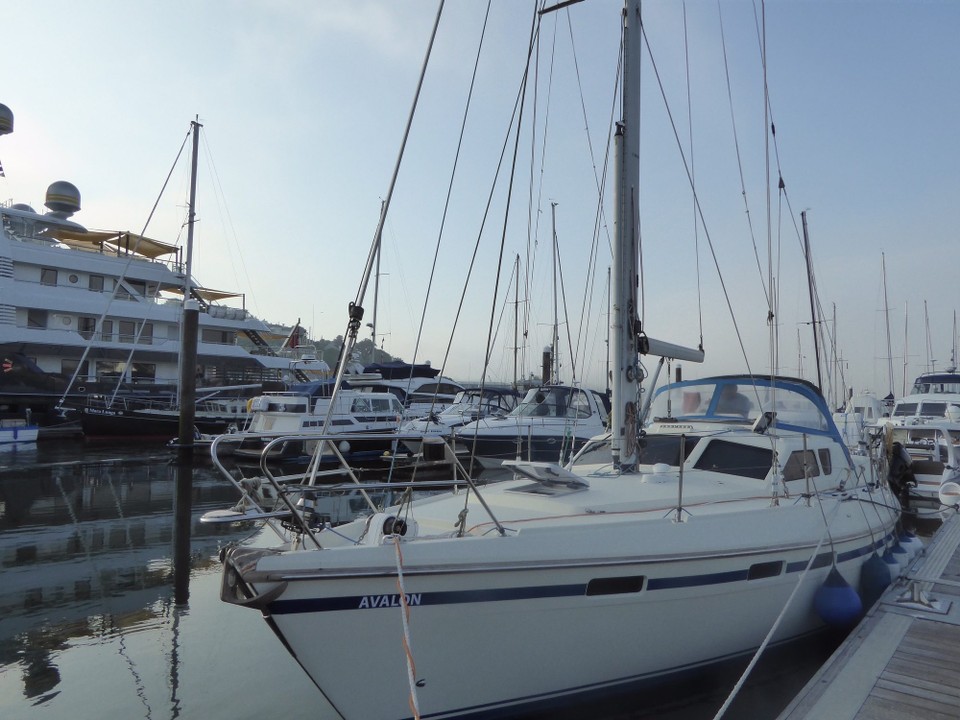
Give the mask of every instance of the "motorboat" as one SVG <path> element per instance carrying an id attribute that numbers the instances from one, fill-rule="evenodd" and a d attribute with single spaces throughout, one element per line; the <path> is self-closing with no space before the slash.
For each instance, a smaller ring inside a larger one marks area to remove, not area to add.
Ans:
<path id="1" fill-rule="evenodd" d="M 349 378 L 351 386 L 364 391 L 385 392 L 392 392 L 403 405 L 405 419 L 414 419 L 422 417 L 432 412 L 440 412 L 455 401 L 456 395 L 464 389 L 463 385 L 450 378 L 440 375 L 440 370 L 432 367 L 429 363 L 405 363 L 400 360 L 365 365 L 362 374 L 352 374 Z"/>
<path id="2" fill-rule="evenodd" d="M 456 431 L 457 446 L 467 457 L 475 460 L 483 469 L 498 469 L 504 461 L 517 459 L 565 463 L 593 437 L 606 432 L 609 413 L 607 398 L 599 392 L 574 386 L 556 384 L 544 385 L 529 389 L 520 403 L 507 414 L 492 414 L 461 426 Z"/>
<path id="3" fill-rule="evenodd" d="M 478 387 L 461 390 L 454 398 L 452 403 L 439 412 L 432 412 L 418 419 L 406 421 L 401 428 L 402 432 L 420 436 L 452 438 L 459 428 L 487 417 L 503 417 L 515 409 L 519 403 L 519 396 L 517 391 L 486 387 Z M 418 443 L 407 441 L 415 453 L 419 450 Z"/>
<path id="4" fill-rule="evenodd" d="M 335 443 L 342 454 L 356 458 L 362 455 L 372 455 L 376 457 L 395 449 L 396 442 L 393 436 L 398 430 L 404 409 L 394 394 L 387 392 L 374 392 L 347 388 L 331 396 L 328 382 L 320 381 L 296 386 L 292 390 L 266 393 L 254 397 L 249 402 L 250 422 L 239 432 L 232 435 L 229 443 L 223 444 L 223 449 L 237 456 L 257 460 L 272 439 L 282 436 L 289 438 L 271 448 L 272 456 L 309 456 L 321 435 L 350 436 Z"/>

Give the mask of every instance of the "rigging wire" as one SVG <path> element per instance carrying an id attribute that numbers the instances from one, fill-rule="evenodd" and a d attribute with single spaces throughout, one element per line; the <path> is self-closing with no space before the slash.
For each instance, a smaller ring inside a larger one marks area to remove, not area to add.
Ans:
<path id="1" fill-rule="evenodd" d="M 695 166 L 693 132 L 692 101 L 691 93 L 689 47 L 687 21 L 686 2 L 683 2 L 683 9 L 684 49 L 687 103 L 688 127 L 690 154 L 690 175 L 695 186 Z M 695 255 L 695 273 L 697 284 L 697 298 L 700 346 L 703 347 L 703 320 L 702 297 L 698 223 L 695 204 L 692 208 Z"/>
<path id="2" fill-rule="evenodd" d="M 742 334 L 734 312 L 730 295 L 727 284 L 721 271 L 715 247 L 704 217 L 703 210 L 699 200 L 699 195 L 694 184 L 690 169 L 686 159 L 682 144 L 673 114 L 667 101 L 665 89 L 644 26 L 641 22 L 641 33 L 660 91 L 668 117 L 687 177 L 692 191 L 697 214 L 704 229 L 704 234 L 714 265 L 725 301 L 728 308 L 736 337 L 749 374 L 753 374 Z"/>
<path id="3" fill-rule="evenodd" d="M 596 279 L 595 274 L 599 252 L 599 240 L 602 230 L 606 233 L 608 249 L 612 258 L 612 241 L 604 213 L 604 196 L 608 174 L 613 133 L 615 126 L 615 116 L 622 60 L 622 42 L 620 49 L 616 71 L 609 118 L 607 124 L 608 130 L 601 176 L 597 177 L 597 163 L 592 141 L 583 90 L 575 41 L 569 11 L 566 12 L 575 74 L 589 153 L 597 191 L 597 205 L 586 274 L 587 280 L 585 286 L 575 353 L 571 351 L 573 357 L 580 357 L 581 341 L 583 345 L 583 356 L 580 367 L 587 367 L 587 349 L 589 345 L 586 334 L 590 327 L 588 319 L 592 313 L 592 306 Z"/>
<path id="4" fill-rule="evenodd" d="M 732 98 L 732 90 L 721 6 L 720 0 L 718 0 L 718 11 L 724 68 L 726 77 L 727 93 L 730 110 L 731 123 L 741 187 L 741 194 L 743 199 L 746 218 L 758 271 L 766 300 L 768 304 L 770 300 L 766 280 L 763 273 L 746 190 L 742 158 L 740 149 L 733 103 Z"/>

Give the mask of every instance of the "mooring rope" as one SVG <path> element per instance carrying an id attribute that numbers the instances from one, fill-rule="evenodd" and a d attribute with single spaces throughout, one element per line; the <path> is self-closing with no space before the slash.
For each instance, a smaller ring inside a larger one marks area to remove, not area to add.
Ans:
<path id="1" fill-rule="evenodd" d="M 826 525 L 818 543 L 813 552 L 805 568 L 798 579 L 794 588 L 768 633 L 745 669 L 724 703 L 716 713 L 713 720 L 719 720 L 726 712 L 736 697 L 765 650 L 786 614 L 816 559 L 825 539 L 829 536 L 829 522 L 825 516 Z M 839 510 L 841 503 L 837 501 L 831 513 L 831 519 Z"/>
<path id="2" fill-rule="evenodd" d="M 420 720 L 420 714 L 416 689 L 416 669 L 411 647 L 409 625 L 409 607 L 403 581 L 403 562 L 399 535 L 394 534 L 392 538 L 394 542 L 396 551 L 397 585 L 400 600 L 403 634 L 403 644 L 407 667 L 408 681 L 410 690 L 409 699 L 409 705 L 415 720 Z"/>

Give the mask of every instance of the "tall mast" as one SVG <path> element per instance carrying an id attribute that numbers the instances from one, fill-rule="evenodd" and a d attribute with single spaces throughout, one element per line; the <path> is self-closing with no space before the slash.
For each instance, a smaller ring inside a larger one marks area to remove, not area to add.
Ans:
<path id="1" fill-rule="evenodd" d="M 903 360 L 902 395 L 907 395 L 907 390 L 906 389 L 908 365 L 908 355 L 907 351 L 908 347 L 908 300 L 905 305 L 904 331 Z"/>
<path id="2" fill-rule="evenodd" d="M 185 404 L 193 405 L 195 393 L 196 340 L 193 341 L 193 357 L 189 358 L 186 351 L 191 339 L 187 337 L 186 311 L 191 308 L 193 287 L 192 278 L 192 260 L 196 211 L 196 192 L 200 125 L 197 119 L 191 121 L 192 143 L 192 156 L 187 225 L 186 254 L 183 294 L 182 317 L 180 332 L 180 351 L 178 361 L 177 408 L 183 408 Z M 193 382 L 193 391 L 184 387 L 188 372 Z M 190 423 L 192 427 L 193 418 L 191 409 Z M 184 397 L 185 391 L 192 397 Z"/>
<path id="3" fill-rule="evenodd" d="M 553 327 L 551 343 L 551 353 L 550 382 L 557 383 L 560 378 L 559 369 L 558 312 L 557 286 L 558 282 L 557 275 L 558 253 L 555 214 L 557 203 L 551 201 L 552 236 L 553 258 Z"/>
<path id="4" fill-rule="evenodd" d="M 643 380 L 638 362 L 638 334 L 640 330 L 637 304 L 638 272 L 639 99 L 636 95 L 640 80 L 640 0 L 626 0 L 623 22 L 623 68 L 621 120 L 616 129 L 615 140 L 615 236 L 613 286 L 613 309 L 611 325 L 614 345 L 613 392 L 611 407 L 612 440 L 611 445 L 613 464 L 623 472 L 634 471 L 637 460 L 637 404 L 639 383 Z"/>
<path id="5" fill-rule="evenodd" d="M 811 324 L 813 331 L 813 335 L 817 380 L 817 386 L 822 390 L 822 383 L 818 336 L 818 317 L 816 312 L 811 253 L 810 247 L 806 214 L 806 209 L 801 214 L 808 283 L 808 290 L 810 303 L 811 319 Z"/>
<path id="6" fill-rule="evenodd" d="M 888 367 L 888 374 L 889 396 L 892 398 L 894 394 L 893 375 L 893 364 L 889 315 L 889 308 L 887 292 L 887 288 L 885 264 L 885 254 L 882 253 L 882 274 L 884 297 L 884 314 L 886 330 L 887 353 Z"/>
<path id="7" fill-rule="evenodd" d="M 518 329 L 519 314 L 518 310 L 519 306 L 519 291 L 520 279 L 519 270 L 520 256 L 518 252 L 515 259 L 515 287 L 514 320 L 514 337 L 513 360 L 513 378 L 512 389 L 517 392 L 518 386 L 518 372 L 517 359 L 519 347 L 518 343 L 519 327 Z"/>

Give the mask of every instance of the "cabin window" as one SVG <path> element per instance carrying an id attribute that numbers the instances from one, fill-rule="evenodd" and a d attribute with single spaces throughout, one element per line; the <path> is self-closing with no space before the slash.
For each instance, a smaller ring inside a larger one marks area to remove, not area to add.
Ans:
<path id="1" fill-rule="evenodd" d="M 820 464 L 825 475 L 828 475 L 832 473 L 832 460 L 830 450 L 827 448 L 820 448 L 818 451 L 818 455 L 820 460 Z"/>
<path id="2" fill-rule="evenodd" d="M 105 379 L 114 380 L 122 378 L 126 364 L 122 361 L 97 361 L 96 366 L 96 373 L 97 379 Z"/>
<path id="3" fill-rule="evenodd" d="M 896 417 L 911 416 L 915 415 L 917 408 L 917 403 L 898 403 L 895 408 L 893 414 Z"/>
<path id="4" fill-rule="evenodd" d="M 235 343 L 235 333 L 231 331 L 208 329 L 203 329 L 201 333 L 201 338 L 202 342 L 206 343 L 226 345 L 231 345 Z"/>
<path id="5" fill-rule="evenodd" d="M 353 400 L 351 407 L 351 412 L 355 414 L 368 414 L 372 412 L 370 400 L 367 398 L 358 398 Z"/>
<path id="6" fill-rule="evenodd" d="M 153 382 L 156 378 L 156 365 L 152 363 L 148 363 L 134 362 L 131 368 L 131 379 L 136 382 Z"/>
<path id="7" fill-rule="evenodd" d="M 41 268 L 41 284 L 54 286 L 58 284 L 58 272 L 56 269 L 46 268 Z"/>
<path id="8" fill-rule="evenodd" d="M 816 477 L 820 475 L 819 467 L 817 462 L 815 453 L 811 450 L 805 451 L 796 451 L 792 452 L 784 466 L 783 473 L 783 477 L 784 481 L 788 481 L 804 479 L 805 475 L 804 470 L 804 464 L 806 464 L 810 477 Z"/>
<path id="9" fill-rule="evenodd" d="M 395 409 L 392 402 L 393 398 L 382 399 L 376 398 L 372 400 L 373 412 L 380 414 L 386 414 L 395 413 Z"/>
<path id="10" fill-rule="evenodd" d="M 89 290 L 93 291 L 102 292 L 104 289 L 104 277 L 99 275 L 90 275 L 88 285 Z"/>
<path id="11" fill-rule="evenodd" d="M 145 281 L 138 281 L 126 280 L 127 284 L 132 292 L 134 296 L 147 297 L 146 287 L 147 288 Z"/>
<path id="12" fill-rule="evenodd" d="M 751 565 L 748 571 L 748 580 L 754 580 L 771 577 L 775 577 L 781 574 L 784 566 L 783 561 L 771 561 L 773 562 L 758 563 Z"/>
<path id="13" fill-rule="evenodd" d="M 102 324 L 101 329 L 101 335 L 102 339 L 108 341 L 112 341 L 113 337 L 113 326 L 114 324 L 113 320 L 107 320 L 105 319 Z"/>
<path id="14" fill-rule="evenodd" d="M 944 417 L 946 413 L 946 402 L 925 402 L 921 404 L 920 415 L 934 417 Z"/>
<path id="15" fill-rule="evenodd" d="M 92 338 L 96 330 L 96 318 L 87 316 L 80 316 L 78 319 L 78 332 L 83 338 L 88 340 Z"/>
<path id="16" fill-rule="evenodd" d="M 681 435 L 646 435 L 639 440 L 639 463 L 645 465 L 652 465 L 662 463 L 678 467 L 681 461 L 685 461 L 701 438 L 694 437 L 686 437 L 681 460 Z"/>
<path id="17" fill-rule="evenodd" d="M 48 313 L 46 310 L 34 309 L 28 309 L 27 314 L 27 328 L 46 328 L 48 321 Z"/>
<path id="18" fill-rule="evenodd" d="M 119 323 L 119 341 L 129 343 L 134 342 L 136 331 L 136 324 L 134 321 L 122 320 Z"/>
<path id="19" fill-rule="evenodd" d="M 772 464 L 772 449 L 714 439 L 710 441 L 696 462 L 695 468 L 728 474 L 749 477 L 761 480 L 765 478 Z"/>
<path id="20" fill-rule="evenodd" d="M 594 596 L 633 593 L 640 592 L 643 588 L 645 576 L 630 576 L 626 577 L 594 578 L 587 583 L 586 596 Z"/>
<path id="21" fill-rule="evenodd" d="M 79 366 L 79 372 L 77 372 L 78 365 L 78 361 L 73 359 L 63 359 L 61 362 L 61 374 L 72 378 L 75 373 L 78 380 L 86 380 L 89 372 L 89 361 L 85 360 Z"/>
<path id="22" fill-rule="evenodd" d="M 141 332 L 140 337 L 140 342 L 143 344 L 152 344 L 153 336 L 153 323 L 143 323 Z"/>

